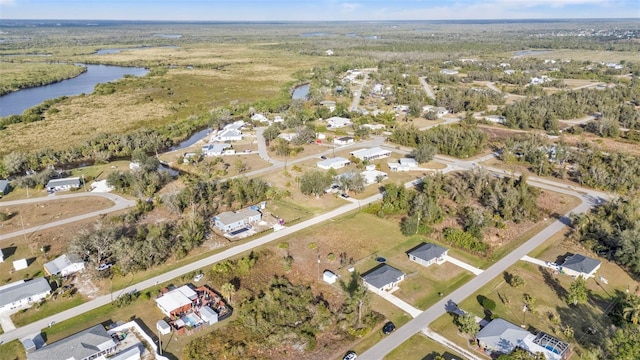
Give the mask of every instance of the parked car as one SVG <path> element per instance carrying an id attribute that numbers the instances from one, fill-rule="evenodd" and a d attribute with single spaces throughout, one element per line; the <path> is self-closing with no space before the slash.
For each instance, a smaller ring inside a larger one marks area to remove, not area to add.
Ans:
<path id="1" fill-rule="evenodd" d="M 99 271 L 102 271 L 107 269 L 111 267 L 113 265 L 110 263 L 104 263 L 106 264 L 102 264 L 97 267 L 98 272 Z"/>
<path id="2" fill-rule="evenodd" d="M 343 192 L 340 196 L 346 199 L 349 198 L 351 197 L 347 194 L 345 192 L 344 194 Z"/>
<path id="3" fill-rule="evenodd" d="M 387 335 L 394 331 L 396 327 L 395 326 L 393 322 L 389 321 L 390 322 L 385 323 L 382 329 L 383 334 Z"/>
<path id="4" fill-rule="evenodd" d="M 202 273 L 197 274 L 194 278 L 194 281 L 197 282 L 201 280 L 204 276 L 204 274 Z"/>
<path id="5" fill-rule="evenodd" d="M 357 359 L 357 355 L 355 351 L 348 351 L 343 358 L 343 360 L 353 360 Z"/>
<path id="6" fill-rule="evenodd" d="M 319 157 L 322 159 L 325 160 L 327 159 L 327 157 L 323 155 Z"/>

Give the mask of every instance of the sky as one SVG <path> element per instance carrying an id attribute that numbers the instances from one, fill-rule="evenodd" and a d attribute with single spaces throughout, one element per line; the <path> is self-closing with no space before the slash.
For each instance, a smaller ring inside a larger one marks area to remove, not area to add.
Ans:
<path id="1" fill-rule="evenodd" d="M 325 21 L 370 20 L 374 21 L 393 20 L 446 20 L 469 19 L 532 19 L 555 18 L 640 18 L 640 0 L 0 0 L 0 19 L 46 19 L 145 20 L 194 21 Z"/>

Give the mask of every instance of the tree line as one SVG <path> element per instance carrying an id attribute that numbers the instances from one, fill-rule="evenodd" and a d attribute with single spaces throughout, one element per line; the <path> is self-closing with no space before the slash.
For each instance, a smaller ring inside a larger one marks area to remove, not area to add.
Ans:
<path id="1" fill-rule="evenodd" d="M 425 144 L 435 147 L 439 153 L 460 158 L 467 158 L 478 154 L 484 149 L 487 143 L 487 138 L 486 134 L 474 126 L 463 124 L 464 125 L 441 126 L 429 129 L 425 131 L 421 131 L 414 127 L 397 127 L 391 135 L 388 140 L 403 146 L 415 147 Z"/>

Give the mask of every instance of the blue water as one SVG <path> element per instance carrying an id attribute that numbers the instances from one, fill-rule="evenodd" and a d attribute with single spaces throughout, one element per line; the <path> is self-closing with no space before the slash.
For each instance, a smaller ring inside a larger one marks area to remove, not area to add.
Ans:
<path id="1" fill-rule="evenodd" d="M 173 150 L 180 150 L 190 146 L 194 144 L 200 140 L 206 137 L 211 131 L 212 130 L 208 128 L 197 132 L 187 139 L 183 141 L 176 146 L 170 149 Z"/>
<path id="2" fill-rule="evenodd" d="M 302 85 L 295 88 L 292 95 L 292 99 L 297 100 L 295 99 L 302 100 L 306 100 L 309 91 L 310 85 L 308 84 L 304 84 L 306 85 Z"/>
<path id="3" fill-rule="evenodd" d="M 522 51 L 517 51 L 515 52 L 515 56 L 516 56 L 535 55 L 547 53 L 551 52 L 551 50 L 520 50 Z"/>
<path id="4" fill-rule="evenodd" d="M 177 46 L 170 45 L 168 46 L 161 46 L 155 47 L 147 46 L 131 48 L 120 48 L 104 49 L 100 49 L 95 52 L 94 55 L 99 55 L 114 54 L 129 50 L 140 50 L 154 48 L 173 48 L 171 49 L 180 48 Z"/>
<path id="5" fill-rule="evenodd" d="M 72 96 L 92 93 L 96 84 L 118 80 L 126 75 L 143 76 L 147 74 L 148 70 L 144 68 L 100 65 L 83 65 L 87 67 L 87 71 L 77 77 L 56 83 L 33 88 L 23 89 L 0 97 L 0 117 L 5 117 L 11 115 L 18 115 L 27 109 L 35 106 L 47 100 L 57 98 L 63 96 Z"/>

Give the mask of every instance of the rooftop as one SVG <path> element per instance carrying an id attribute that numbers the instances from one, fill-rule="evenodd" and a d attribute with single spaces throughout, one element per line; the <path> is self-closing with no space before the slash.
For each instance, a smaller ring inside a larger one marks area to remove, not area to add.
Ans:
<path id="1" fill-rule="evenodd" d="M 361 276 L 363 280 L 377 288 L 381 288 L 393 282 L 399 281 L 397 280 L 405 274 L 402 271 L 391 266 L 386 264 L 381 264 L 365 273 Z"/>
<path id="2" fill-rule="evenodd" d="M 493 320 L 477 333 L 477 339 L 491 347 L 494 350 L 507 354 L 514 350 L 517 345 L 530 333 L 526 330 L 501 318 L 498 318 Z"/>
<path id="3" fill-rule="evenodd" d="M 95 325 L 95 326 L 43 347 L 27 356 L 28 360 L 74 359 L 83 359 L 110 348 L 116 346 L 114 341 L 102 325 Z"/>
<path id="4" fill-rule="evenodd" d="M 29 281 L 20 282 L 10 286 L 5 286 L 0 289 L 0 307 L 7 305 L 20 300 L 28 298 L 35 295 L 51 291 L 51 288 L 48 282 L 43 276 Z"/>
<path id="5" fill-rule="evenodd" d="M 45 264 L 44 265 L 49 274 L 57 274 L 67 267 L 74 263 L 83 262 L 77 256 L 73 255 L 68 256 L 64 254 Z"/>
<path id="6" fill-rule="evenodd" d="M 566 258 L 562 266 L 563 267 L 582 273 L 589 274 L 595 270 L 600 266 L 601 262 L 598 260 L 585 256 L 581 254 L 576 254 Z"/>
<path id="7" fill-rule="evenodd" d="M 442 247 L 434 244 L 428 243 L 422 243 L 422 244 L 409 251 L 408 254 L 416 257 L 423 260 L 428 261 L 441 256 L 446 253 L 448 249 Z"/>
<path id="8" fill-rule="evenodd" d="M 218 214 L 214 219 L 224 224 L 231 224 L 245 219 L 245 218 L 260 214 L 260 212 L 251 208 L 244 208 L 237 211 L 229 211 Z"/>

